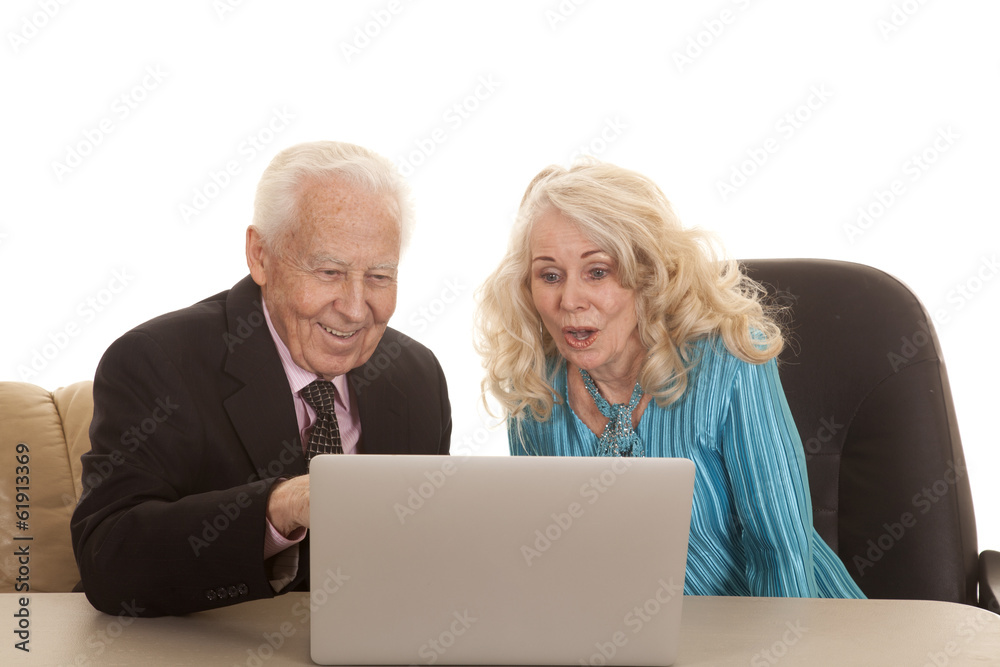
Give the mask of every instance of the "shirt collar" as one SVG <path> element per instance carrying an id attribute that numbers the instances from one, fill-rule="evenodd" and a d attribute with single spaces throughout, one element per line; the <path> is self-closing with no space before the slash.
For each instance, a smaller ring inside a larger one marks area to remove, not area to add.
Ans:
<path id="1" fill-rule="evenodd" d="M 306 370 L 297 365 L 292 358 L 287 346 L 275 330 L 265 301 L 262 296 L 263 311 L 268 328 L 276 347 L 291 390 L 294 395 L 298 396 L 302 388 L 319 378 L 317 374 Z M 337 392 L 336 400 L 346 409 L 350 411 L 350 396 L 346 374 L 341 374 L 332 380 Z"/>

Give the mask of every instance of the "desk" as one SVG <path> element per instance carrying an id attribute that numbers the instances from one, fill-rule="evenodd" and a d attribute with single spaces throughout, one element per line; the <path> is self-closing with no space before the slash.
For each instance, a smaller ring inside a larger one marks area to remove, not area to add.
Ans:
<path id="1" fill-rule="evenodd" d="M 917 601 L 845 600 L 685 597 L 678 667 L 739 665 L 744 666 L 847 665 L 935 666 L 1000 665 L 1000 616 L 971 607 L 952 603 Z M 15 649 L 17 620 L 13 614 L 19 611 L 18 594 L 0 594 L 1 638 L 0 665 L 143 665 L 239 665 L 249 667 L 277 667 L 287 665 L 313 665 L 309 653 L 309 599 L 306 593 L 294 593 L 269 600 L 260 600 L 182 617 L 134 618 L 125 610 L 117 617 L 95 611 L 82 594 L 31 594 L 29 609 L 30 654 Z"/>

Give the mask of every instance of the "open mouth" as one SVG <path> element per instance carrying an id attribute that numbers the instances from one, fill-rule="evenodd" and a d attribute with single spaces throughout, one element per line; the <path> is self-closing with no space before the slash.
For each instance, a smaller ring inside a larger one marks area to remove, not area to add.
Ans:
<path id="1" fill-rule="evenodd" d="M 345 332 L 336 330 L 326 326 L 322 324 L 318 324 L 322 329 L 328 333 L 338 338 L 346 340 L 346 339 L 350 339 L 356 335 L 360 330 L 360 329 L 349 332 Z"/>
<path id="2" fill-rule="evenodd" d="M 566 342 L 569 346 L 575 349 L 583 349 L 588 347 L 595 341 L 599 334 L 598 329 L 586 328 L 564 327 L 562 331 Z"/>

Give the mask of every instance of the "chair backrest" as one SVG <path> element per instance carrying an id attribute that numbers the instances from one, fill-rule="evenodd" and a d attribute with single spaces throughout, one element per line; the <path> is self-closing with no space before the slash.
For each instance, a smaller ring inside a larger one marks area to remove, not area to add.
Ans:
<path id="1" fill-rule="evenodd" d="M 770 259 L 742 261 L 748 275 L 765 286 L 776 303 L 788 307 L 789 343 L 779 359 L 780 376 L 805 449 L 816 529 L 840 557 L 865 594 L 874 598 L 929 599 L 976 604 L 977 594 L 977 540 L 970 488 L 946 371 L 932 321 L 915 295 L 897 279 L 872 267 L 839 261 L 804 259 Z"/>
<path id="2" fill-rule="evenodd" d="M 0 592 L 70 592 L 80 579 L 71 544 L 70 519 L 81 491 L 81 455 L 90 449 L 89 431 L 93 410 L 92 382 L 86 380 L 52 392 L 31 384 L 16 382 L 0 382 L 0 551 Z"/>

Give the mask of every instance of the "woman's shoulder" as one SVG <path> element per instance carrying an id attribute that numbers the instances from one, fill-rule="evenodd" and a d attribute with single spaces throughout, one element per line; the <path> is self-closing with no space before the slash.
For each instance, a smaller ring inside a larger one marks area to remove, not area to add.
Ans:
<path id="1" fill-rule="evenodd" d="M 545 425 L 561 415 L 568 399 L 566 362 L 559 356 L 546 358 L 545 377 L 551 382 L 553 401 L 552 411 L 548 420 L 537 420 L 531 409 L 526 409 L 523 415 L 519 421 L 531 428 L 539 428 L 540 424 Z"/>
<path id="2" fill-rule="evenodd" d="M 735 368 L 743 366 L 757 366 L 762 364 L 753 363 L 736 355 L 727 345 L 722 335 L 715 332 L 690 341 L 688 345 L 692 353 L 691 362 L 695 365 L 721 365 Z M 750 332 L 751 339 L 755 341 L 763 339 L 763 335 L 755 330 Z M 775 363 L 772 358 L 764 363 Z"/>
<path id="3" fill-rule="evenodd" d="M 553 404 L 548 419 L 539 420 L 528 408 L 520 418 L 508 417 L 508 435 L 510 442 L 511 455 L 552 455 L 561 453 L 568 436 L 570 414 L 567 410 L 567 382 L 565 361 L 560 357 L 546 359 L 546 373 L 553 386 Z"/>
<path id="4" fill-rule="evenodd" d="M 730 351 L 721 335 L 712 333 L 698 338 L 688 343 L 689 349 L 690 362 L 694 369 L 701 371 L 709 369 L 716 370 L 727 368 L 733 368 L 740 363 L 746 363 Z"/>
<path id="5" fill-rule="evenodd" d="M 693 394 L 704 392 L 728 392 L 734 385 L 739 377 L 759 371 L 761 365 L 749 362 L 739 357 L 729 349 L 720 335 L 710 334 L 689 342 L 689 386 Z M 775 364 L 774 359 L 765 364 Z"/>

